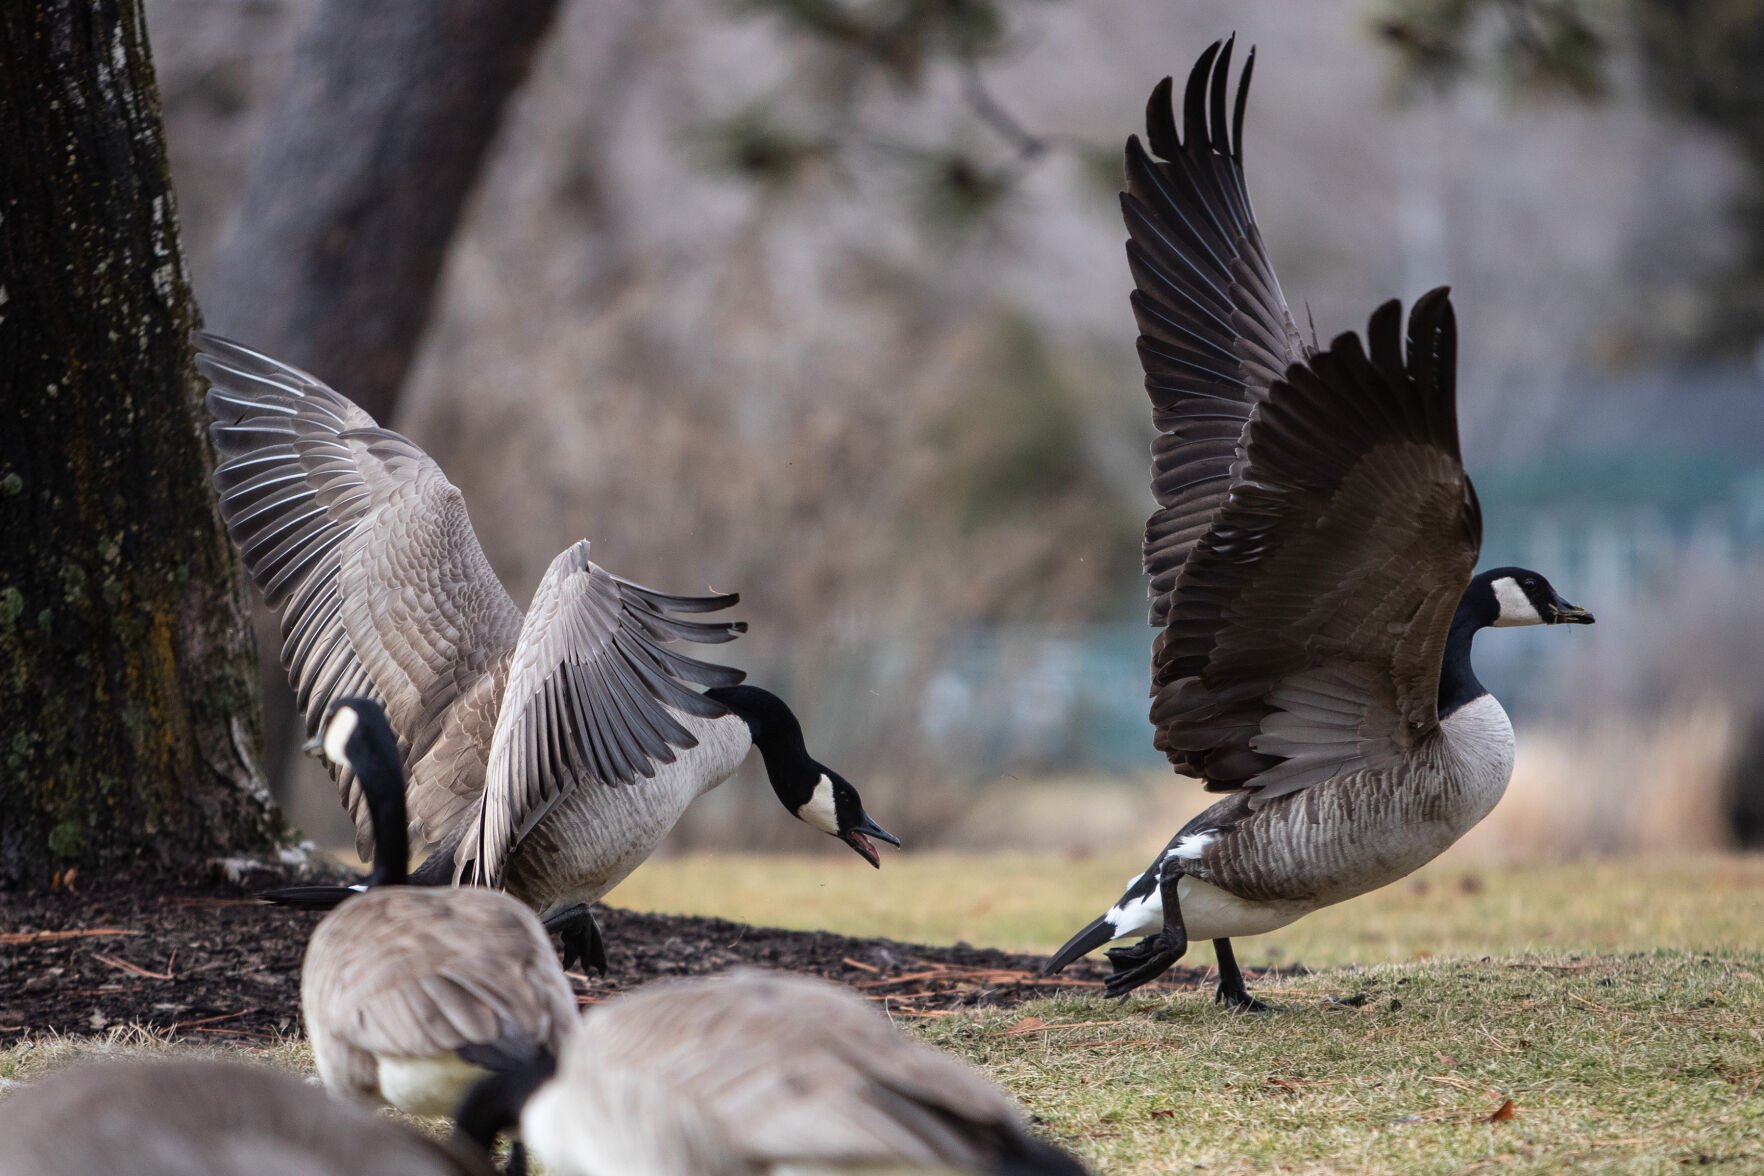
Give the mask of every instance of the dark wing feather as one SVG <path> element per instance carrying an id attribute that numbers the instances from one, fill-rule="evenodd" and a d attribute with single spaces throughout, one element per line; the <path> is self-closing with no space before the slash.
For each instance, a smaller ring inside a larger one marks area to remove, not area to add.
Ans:
<path id="1" fill-rule="evenodd" d="M 268 604 L 280 614 L 283 658 L 310 736 L 333 699 L 366 695 L 384 704 L 406 760 L 409 817 L 418 840 L 433 843 L 462 818 L 481 793 L 485 754 L 522 615 L 487 562 L 459 493 L 427 454 L 314 377 L 223 338 L 198 334 L 198 368 L 209 383 L 210 434 L 224 459 L 214 478 L 228 530 Z M 371 832 L 359 789 L 346 769 L 332 768 L 357 829 L 358 851 L 371 854 Z"/>
<path id="2" fill-rule="evenodd" d="M 1142 556 L 1151 587 L 1151 623 L 1165 623 L 1178 574 L 1226 495 L 1244 426 L 1255 403 L 1304 348 L 1268 261 L 1247 195 L 1242 166 L 1242 125 L 1255 53 L 1245 63 L 1229 124 L 1226 119 L 1232 41 L 1209 47 L 1189 75 L 1183 102 L 1183 128 L 1178 134 L 1170 78 L 1156 87 L 1147 106 L 1147 137 L 1154 159 L 1134 136 L 1126 147 L 1128 189 L 1120 199 L 1130 238 L 1126 249 L 1136 286 L 1132 301 L 1141 334 L 1138 347 L 1159 435 L 1153 446 L 1152 484 L 1159 508 L 1147 522 Z"/>
<path id="3" fill-rule="evenodd" d="M 1382 305 L 1368 324 L 1369 357 L 1356 334 L 1345 334 L 1274 384 L 1251 418 L 1229 496 L 1183 567 L 1154 662 L 1154 721 L 1159 746 L 1179 768 L 1204 777 L 1210 789 L 1259 788 L 1257 803 L 1347 770 L 1369 766 L 1412 745 L 1437 727 L 1437 684 L 1450 619 L 1472 573 L 1481 540 L 1480 510 L 1460 459 L 1455 408 L 1456 323 L 1445 288 L 1429 292 L 1412 308 L 1405 359 L 1398 303 Z"/>
<path id="4" fill-rule="evenodd" d="M 691 658 L 662 646 L 666 642 L 725 643 L 745 630 L 744 622 L 689 622 L 674 614 L 714 611 L 737 603 L 737 595 L 694 598 L 663 594 L 615 577 L 588 560 L 589 544 L 583 540 L 555 558 L 534 596 L 510 669 L 503 708 L 490 749 L 485 788 L 474 825 L 456 849 L 456 868 L 463 872 L 472 861 L 477 881 L 500 886 L 503 868 L 513 847 L 574 789 L 596 783 L 620 786 L 653 777 L 659 765 L 674 763 L 677 751 L 696 747 L 696 739 L 679 720 L 681 714 L 710 718 L 727 714 L 726 708 L 686 685 L 727 686 L 741 682 L 742 672 Z"/>

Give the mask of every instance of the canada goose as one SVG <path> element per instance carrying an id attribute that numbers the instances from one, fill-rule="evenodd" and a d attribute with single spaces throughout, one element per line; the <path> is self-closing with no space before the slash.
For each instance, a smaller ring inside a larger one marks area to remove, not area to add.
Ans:
<path id="1" fill-rule="evenodd" d="M 743 969 L 707 979 L 662 982 L 588 1010 L 555 1068 L 544 1058 L 485 1080 L 466 1097 L 459 1110 L 457 1129 L 488 1149 L 498 1131 L 519 1124 L 523 1141 L 549 1172 L 562 1176 L 765 1176 L 772 1173 L 917 1171 L 1082 1176 L 1078 1161 L 1030 1134 L 1017 1103 L 967 1065 L 899 1032 L 857 995 L 828 981 Z"/>
<path id="2" fill-rule="evenodd" d="M 426 453 L 312 376 L 221 338 L 198 333 L 198 367 L 210 383 L 211 437 L 225 459 L 214 477 L 227 527 L 257 585 L 280 616 L 285 664 L 311 736 L 333 699 L 364 695 L 384 705 L 407 765 L 410 832 L 422 846 L 438 847 L 414 878 L 430 884 L 465 878 L 504 888 L 538 911 L 565 938 L 566 958 L 604 964 L 603 948 L 588 907 L 644 860 L 694 799 L 731 776 L 752 747 L 760 748 L 774 792 L 790 814 L 844 841 L 874 866 L 880 863 L 872 838 L 900 844 L 868 816 L 853 785 L 808 755 L 796 717 L 776 695 L 741 683 L 742 673 L 665 649 L 664 642 L 725 643 L 746 626 L 681 618 L 733 606 L 738 596 L 675 597 L 622 580 L 590 562 L 584 540 L 554 559 L 524 616 L 487 563 L 458 491 Z M 364 856 L 372 842 L 362 792 L 347 767 L 334 771 Z M 347 890 L 309 887 L 282 896 L 308 905 L 333 906 Z"/>
<path id="3" fill-rule="evenodd" d="M 111 1172 L 142 1176 L 355 1176 L 489 1176 L 494 1171 L 485 1152 L 461 1141 L 441 1141 L 324 1094 L 295 1077 L 264 1066 L 208 1060 L 180 1059 L 87 1063 L 50 1075 L 0 1101 L 0 1170 L 44 1176 L 87 1176 Z"/>
<path id="4" fill-rule="evenodd" d="M 426 1115 L 450 1114 L 467 1088 L 487 1072 L 545 1049 L 557 1051 L 576 1022 L 575 997 L 542 925 L 525 904 L 489 889 L 415 888 L 408 886 L 403 777 L 396 741 L 380 707 L 370 699 L 348 698 L 334 702 L 313 744 L 330 762 L 349 769 L 364 795 L 374 838 L 374 865 L 366 892 L 342 904 L 319 923 L 307 946 L 300 980 L 303 1014 L 318 1073 L 328 1088 Z"/>
<path id="5" fill-rule="evenodd" d="M 1147 114 L 1151 159 L 1134 136 L 1127 144 L 1128 190 L 1123 197 L 1142 363 L 1158 429 L 1151 474 L 1160 509 L 1148 521 L 1143 549 L 1156 627 L 1151 710 L 1156 745 L 1180 771 L 1229 796 L 1190 821 L 1117 903 L 1055 953 L 1050 972 L 1119 937 L 1153 932 L 1139 944 L 1108 953 L 1117 969 L 1106 990 L 1118 996 L 1164 972 L 1196 937 L 1213 939 L 1220 965 L 1219 999 L 1238 1009 L 1262 1008 L 1246 991 L 1228 940 L 1273 930 L 1309 912 L 1393 882 L 1436 856 L 1489 812 L 1505 790 L 1514 760 L 1512 726 L 1470 668 L 1471 641 L 1482 627 L 1593 622 L 1533 571 L 1499 567 L 1471 578 L 1481 541 L 1480 508 L 1460 459 L 1453 388 L 1457 329 L 1446 289 L 1432 290 L 1412 307 L 1404 352 L 1400 305 L 1388 301 L 1370 317 L 1366 348 L 1349 332 L 1321 351 L 1304 346 L 1271 272 L 1242 182 L 1241 132 L 1253 52 L 1226 120 L 1231 42 L 1208 48 L 1189 77 L 1179 140 L 1168 78 L 1153 92 Z"/>

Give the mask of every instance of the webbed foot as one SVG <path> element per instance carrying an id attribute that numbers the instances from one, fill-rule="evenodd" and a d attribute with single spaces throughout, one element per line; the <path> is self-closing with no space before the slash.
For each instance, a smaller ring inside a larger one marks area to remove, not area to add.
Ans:
<path id="1" fill-rule="evenodd" d="M 579 903 L 546 918 L 543 923 L 548 931 L 558 935 L 562 946 L 562 964 L 566 970 L 578 965 L 601 974 L 606 972 L 608 964 L 604 940 L 588 904 Z"/>
<path id="2" fill-rule="evenodd" d="M 1106 955 L 1116 970 L 1105 982 L 1105 993 L 1112 997 L 1125 997 L 1134 989 L 1160 976 L 1179 960 L 1186 949 L 1186 941 L 1179 941 L 1165 929 L 1147 937 L 1131 947 L 1110 949 Z"/>

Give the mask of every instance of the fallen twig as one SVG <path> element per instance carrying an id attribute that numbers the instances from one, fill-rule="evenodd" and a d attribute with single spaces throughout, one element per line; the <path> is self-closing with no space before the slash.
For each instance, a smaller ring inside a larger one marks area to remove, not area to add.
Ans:
<path id="1" fill-rule="evenodd" d="M 167 1027 L 167 1033 L 239 1018 L 261 1010 L 254 1007 L 229 1014 L 225 1014 L 175 1023 Z"/>
<path id="2" fill-rule="evenodd" d="M 148 979 L 165 980 L 174 979 L 171 969 L 171 961 L 168 960 L 167 969 L 164 973 L 154 972 L 121 958 L 109 956 L 102 953 L 94 953 L 94 958 L 107 965 L 125 972 Z"/>
<path id="3" fill-rule="evenodd" d="M 0 933 L 0 945 L 9 946 L 59 941 L 90 937 L 127 936 L 141 935 L 141 931 L 117 928 L 93 928 L 72 930 Z"/>

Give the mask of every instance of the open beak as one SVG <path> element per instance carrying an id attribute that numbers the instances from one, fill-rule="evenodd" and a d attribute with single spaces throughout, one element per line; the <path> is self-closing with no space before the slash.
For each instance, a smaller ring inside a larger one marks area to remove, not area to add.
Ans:
<path id="1" fill-rule="evenodd" d="M 301 746 L 301 750 L 304 755 L 310 758 L 319 758 L 323 753 L 323 733 L 322 731 L 306 741 Z"/>
<path id="2" fill-rule="evenodd" d="M 864 812 L 858 824 L 838 835 L 844 841 L 876 868 L 880 868 L 879 853 L 869 839 L 874 838 L 888 843 L 899 849 L 900 843 L 898 839 L 874 822 L 868 814 Z"/>
<path id="3" fill-rule="evenodd" d="M 1573 605 L 1559 597 L 1554 601 L 1552 623 L 1561 624 L 1595 624 L 1595 617 L 1586 609 Z"/>

